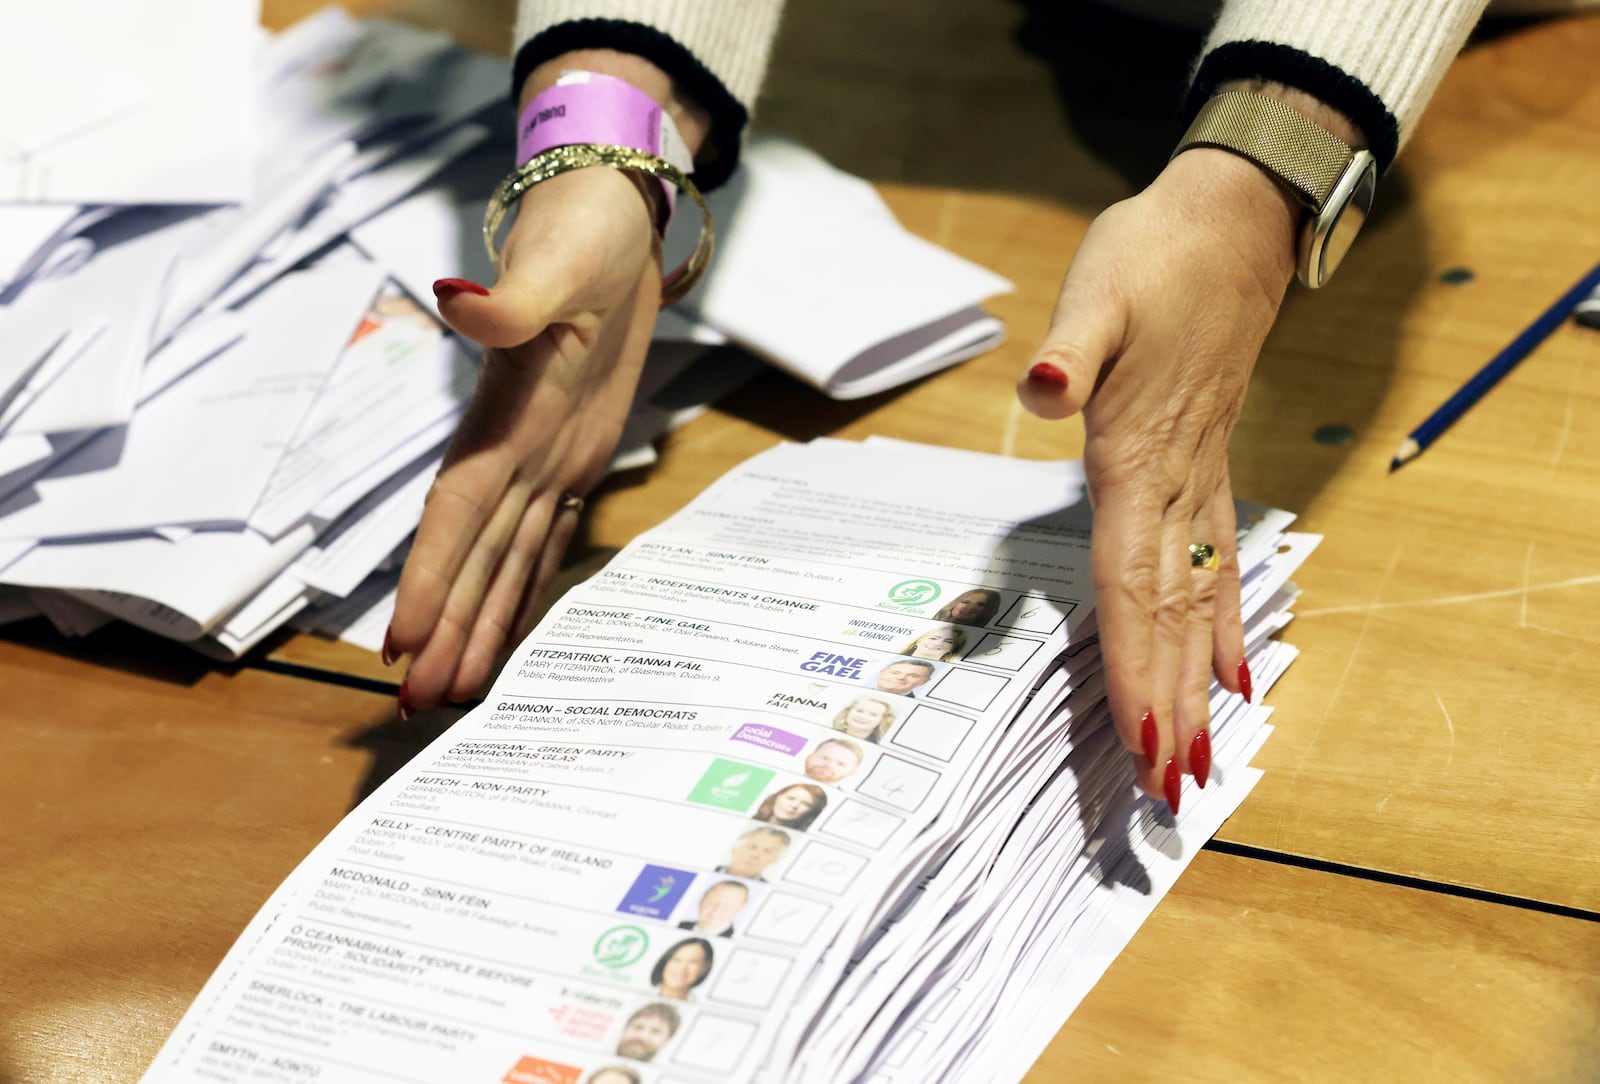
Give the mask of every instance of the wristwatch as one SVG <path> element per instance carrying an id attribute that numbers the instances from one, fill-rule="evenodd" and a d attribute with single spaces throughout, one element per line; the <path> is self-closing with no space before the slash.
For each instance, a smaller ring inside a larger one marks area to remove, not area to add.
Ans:
<path id="1" fill-rule="evenodd" d="M 1251 159 L 1308 207 L 1297 248 L 1297 276 L 1304 285 L 1315 289 L 1326 283 L 1345 255 L 1366 220 L 1374 196 L 1377 172 L 1376 159 L 1369 151 L 1353 149 L 1296 110 L 1271 97 L 1244 91 L 1232 91 L 1212 97 L 1201 109 L 1173 153 L 1173 157 L 1195 146 L 1217 147 Z"/>

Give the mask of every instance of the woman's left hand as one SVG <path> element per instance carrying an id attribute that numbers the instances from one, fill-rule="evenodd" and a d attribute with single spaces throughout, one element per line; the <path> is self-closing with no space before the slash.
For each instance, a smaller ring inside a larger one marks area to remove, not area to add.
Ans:
<path id="1" fill-rule="evenodd" d="M 1043 418 L 1062 418 L 1083 410 L 1086 429 L 1085 464 L 1094 520 L 1092 572 L 1108 693 L 1119 737 L 1133 756 L 1142 789 L 1176 807 L 1182 772 L 1192 772 L 1203 784 L 1209 769 L 1209 682 L 1213 672 L 1225 688 L 1248 695 L 1228 444 L 1261 343 L 1275 319 L 1291 272 L 1297 205 L 1255 165 L 1224 150 L 1194 149 L 1177 156 L 1145 191 L 1104 211 L 1093 223 L 1067 272 L 1046 340 L 1018 385 L 1023 404 Z M 1221 559 L 1217 571 L 1191 566 L 1190 544 L 1210 543 Z"/>

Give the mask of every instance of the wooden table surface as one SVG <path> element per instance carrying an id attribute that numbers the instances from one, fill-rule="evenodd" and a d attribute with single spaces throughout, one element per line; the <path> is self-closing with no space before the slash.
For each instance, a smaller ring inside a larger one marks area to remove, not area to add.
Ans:
<path id="1" fill-rule="evenodd" d="M 1600 742 L 1588 706 L 1600 676 L 1600 333 L 1567 325 L 1423 457 L 1391 477 L 1387 459 L 1404 434 L 1600 257 L 1600 16 L 1491 28 L 1453 66 L 1417 134 L 1380 188 L 1377 214 L 1337 279 L 1317 296 L 1296 289 L 1265 348 L 1232 451 L 1238 493 L 1294 510 L 1326 540 L 1297 579 L 1305 591 L 1286 637 L 1305 651 L 1270 697 L 1277 730 L 1255 762 L 1267 775 L 1060 1034 L 1029 1079 L 1579 1080 L 1600 1078 Z M 359 797 L 450 719 L 441 714 L 398 725 L 381 690 L 398 680 L 365 651 L 307 638 L 289 639 L 236 668 L 220 669 L 146 638 L 115 633 L 67 644 L 32 623 L 5 631 L 0 657 L 0 1083 L 134 1080 L 256 905 Z M 1078 454 L 1081 426 L 1041 423 L 1016 409 L 1010 385 L 1042 332 L 1061 272 L 1097 208 L 1137 190 L 1176 137 L 1164 112 L 1194 36 L 1146 29 L 1083 5 L 818 1 L 790 5 L 762 103 L 761 126 L 795 135 L 844 168 L 876 181 L 907 227 L 1009 277 L 1018 289 L 989 305 L 1011 332 L 999 350 L 892 395 L 836 404 L 774 373 L 666 440 L 656 469 L 612 481 L 591 505 L 574 561 L 596 558 L 674 512 L 718 474 L 780 439 L 881 434 L 1040 459 Z M 501 48 L 510 2 L 378 1 L 350 6 L 440 27 L 481 48 Z M 282 0 L 265 5 L 269 25 L 283 25 L 320 4 Z"/>

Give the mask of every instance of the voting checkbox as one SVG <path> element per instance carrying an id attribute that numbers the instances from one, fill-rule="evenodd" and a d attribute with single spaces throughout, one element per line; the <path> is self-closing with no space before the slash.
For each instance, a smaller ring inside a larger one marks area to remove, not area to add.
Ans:
<path id="1" fill-rule="evenodd" d="M 1074 601 L 1029 594 L 1018 598 L 995 624 L 1000 627 L 1049 635 L 1058 631 L 1078 604 Z"/>
<path id="2" fill-rule="evenodd" d="M 708 994 L 709 1000 L 761 1010 L 769 1008 L 777 997 L 794 961 L 790 958 L 740 947 L 724 962 L 719 960 Z"/>
<path id="3" fill-rule="evenodd" d="M 873 808 L 859 801 L 847 800 L 814 830 L 818 833 L 874 848 L 881 848 L 904 822 L 904 818 Z"/>
<path id="4" fill-rule="evenodd" d="M 742 930 L 749 937 L 792 945 L 802 945 L 810 939 L 832 908 L 827 904 L 779 891 L 769 894 L 751 920 Z"/>
<path id="5" fill-rule="evenodd" d="M 786 881 L 832 893 L 843 893 L 867 866 L 867 858 L 811 840 L 783 876 Z"/>
<path id="6" fill-rule="evenodd" d="M 672 1058 L 674 1064 L 684 1067 L 726 1073 L 734 1070 L 756 1037 L 758 1027 L 755 1023 L 703 1012 L 693 1017 L 676 1045 Z"/>
<path id="7" fill-rule="evenodd" d="M 1017 671 L 1028 665 L 1043 643 L 1031 638 L 994 633 L 988 633 L 966 654 L 965 661 L 1006 670 Z"/>
<path id="8" fill-rule="evenodd" d="M 915 709 L 891 740 L 891 744 L 942 761 L 950 761 L 975 723 L 973 719 L 924 705 Z"/>
<path id="9" fill-rule="evenodd" d="M 946 702 L 980 711 L 986 710 L 1007 684 L 1007 679 L 1000 675 L 980 673 L 972 670 L 952 668 L 933 685 L 927 695 L 926 699 Z"/>
<path id="10" fill-rule="evenodd" d="M 878 800 L 908 811 L 915 811 L 927 797 L 939 779 L 939 773 L 893 756 L 883 755 L 857 789 L 858 794 Z"/>

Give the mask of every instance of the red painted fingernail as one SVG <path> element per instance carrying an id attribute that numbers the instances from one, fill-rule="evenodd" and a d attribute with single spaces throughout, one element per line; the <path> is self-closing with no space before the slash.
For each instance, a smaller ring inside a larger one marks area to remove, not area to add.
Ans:
<path id="1" fill-rule="evenodd" d="M 481 285 L 471 281 L 459 278 L 442 278 L 434 282 L 432 287 L 437 299 L 442 302 L 463 292 L 487 297 L 491 291 Z"/>
<path id="2" fill-rule="evenodd" d="M 391 629 L 386 629 L 381 655 L 381 662 L 386 667 L 392 666 L 398 659 L 400 654 L 394 646 Z"/>
<path id="3" fill-rule="evenodd" d="M 1068 384 L 1068 376 L 1060 367 L 1048 362 L 1038 362 L 1029 369 L 1027 376 L 1029 381 L 1035 384 L 1048 387 L 1056 391 L 1064 390 Z"/>
<path id="4" fill-rule="evenodd" d="M 409 701 L 408 692 L 408 680 L 403 680 L 398 693 L 396 713 L 401 722 L 409 720 L 412 714 L 412 707 Z"/>
<path id="5" fill-rule="evenodd" d="M 1248 704 L 1252 702 L 1252 681 L 1247 660 L 1241 659 L 1237 668 L 1237 675 L 1242 695 Z"/>
<path id="6" fill-rule="evenodd" d="M 1156 722 L 1153 712 L 1146 711 L 1141 721 L 1141 740 L 1142 748 L 1147 760 L 1148 766 L 1152 769 L 1156 766 L 1159 749 L 1159 740 Z"/>
<path id="7" fill-rule="evenodd" d="M 1181 772 L 1176 759 L 1172 758 L 1167 761 L 1164 776 L 1164 791 L 1166 800 L 1174 817 L 1178 815 L 1181 793 Z"/>
<path id="8" fill-rule="evenodd" d="M 1189 757 L 1190 770 L 1199 786 L 1203 789 L 1207 784 L 1211 762 L 1211 749 L 1208 730 L 1199 730 L 1192 739 Z"/>

